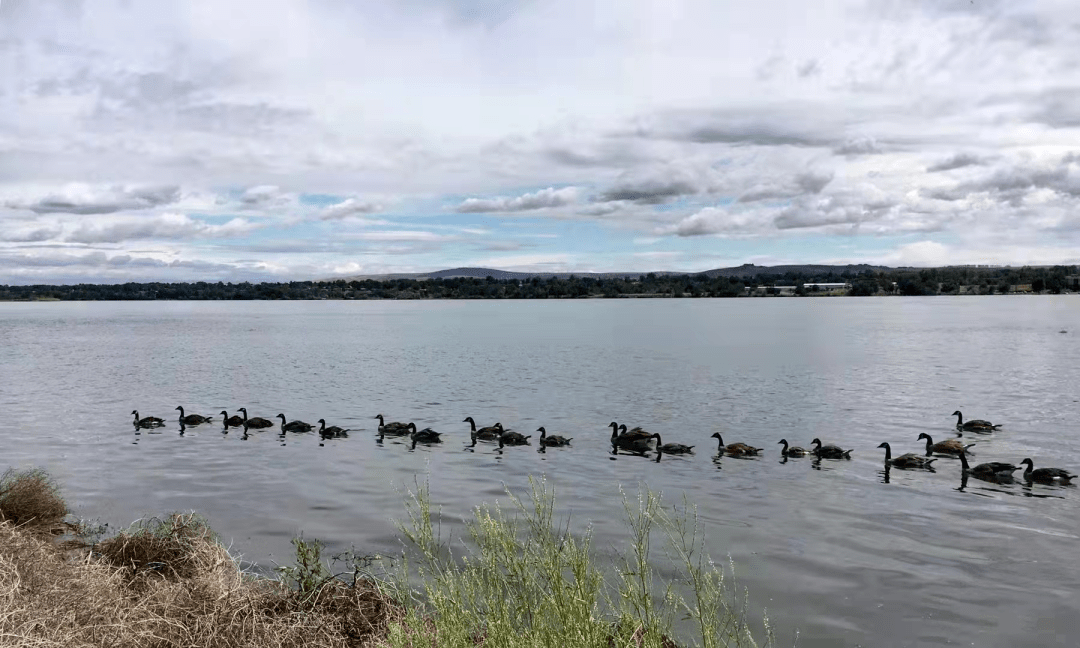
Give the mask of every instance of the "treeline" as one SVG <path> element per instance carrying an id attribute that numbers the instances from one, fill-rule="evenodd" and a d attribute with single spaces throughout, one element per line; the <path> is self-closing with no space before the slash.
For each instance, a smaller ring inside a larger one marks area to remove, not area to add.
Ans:
<path id="1" fill-rule="evenodd" d="M 49 299 L 69 301 L 122 300 L 283 300 L 344 299 L 528 299 L 649 297 L 733 297 L 790 294 L 800 295 L 841 294 L 860 296 L 890 294 L 913 295 L 1010 293 L 1014 292 L 1059 293 L 1065 290 L 1080 290 L 1076 266 L 992 268 L 964 267 L 876 270 L 852 273 L 847 271 L 810 274 L 796 272 L 750 277 L 711 277 L 704 273 L 681 275 L 649 274 L 636 278 L 599 278 L 585 277 L 514 279 L 474 278 L 308 281 L 269 283 L 202 282 L 0 286 L 0 300 L 38 300 Z M 842 289 L 818 288 L 812 284 L 846 284 Z"/>

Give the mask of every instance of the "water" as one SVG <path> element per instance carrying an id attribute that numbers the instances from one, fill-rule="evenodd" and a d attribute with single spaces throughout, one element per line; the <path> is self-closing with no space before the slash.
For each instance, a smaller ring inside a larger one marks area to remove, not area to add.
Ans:
<path id="1" fill-rule="evenodd" d="M 1079 489 L 961 481 L 958 461 L 941 458 L 936 473 L 892 470 L 884 484 L 882 440 L 900 453 L 919 450 L 918 433 L 952 437 L 953 410 L 1006 425 L 992 436 L 974 435 L 976 461 L 1034 459 L 1037 464 L 1080 469 L 1077 423 L 1080 418 L 1080 298 L 1011 296 L 947 298 L 437 302 L 0 303 L 0 449 L 6 466 L 44 465 L 60 480 L 77 515 L 123 525 L 143 516 L 193 509 L 203 513 L 237 553 L 263 566 L 291 562 L 290 538 L 299 532 L 324 540 L 332 551 L 399 552 L 393 518 L 403 518 L 403 490 L 426 478 L 448 524 L 467 516 L 472 506 L 526 489 L 528 475 L 545 475 L 557 489 L 560 511 L 579 526 L 591 522 L 601 551 L 625 546 L 620 486 L 632 494 L 642 481 L 675 503 L 685 492 L 707 523 L 709 549 L 716 558 L 732 556 L 755 615 L 767 607 L 781 645 L 820 646 L 1073 646 L 1080 633 Z M 176 405 L 207 416 L 244 406 L 252 416 L 286 416 L 351 428 L 350 438 L 322 441 L 316 434 L 222 433 L 219 423 L 178 430 Z M 654 461 L 609 453 L 607 424 L 613 420 L 663 433 L 664 441 L 697 444 L 696 455 Z M 571 449 L 508 448 L 501 455 L 488 443 L 468 452 L 466 416 L 533 434 L 538 425 L 575 440 Z M 411 448 L 397 439 L 376 443 L 374 415 L 444 431 L 442 446 Z M 781 437 L 806 447 L 814 436 L 855 450 L 851 461 L 778 460 Z M 766 448 L 759 459 L 715 459 L 715 433 Z M 133 409 L 170 420 L 166 428 L 135 433 L 128 413 Z"/>

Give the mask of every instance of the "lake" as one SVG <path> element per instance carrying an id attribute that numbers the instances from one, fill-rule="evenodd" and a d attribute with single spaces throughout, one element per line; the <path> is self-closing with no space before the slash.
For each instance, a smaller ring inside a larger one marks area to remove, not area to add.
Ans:
<path id="1" fill-rule="evenodd" d="M 1042 296 L 697 300 L 0 303 L 0 446 L 5 466 L 44 466 L 59 480 L 76 515 L 122 527 L 140 517 L 193 509 L 205 514 L 233 551 L 265 568 L 292 561 L 290 537 L 320 538 L 330 551 L 401 552 L 393 519 L 403 519 L 404 489 L 426 479 L 447 523 L 467 516 L 474 505 L 505 498 L 505 487 L 525 495 L 529 475 L 544 475 L 556 489 L 558 515 L 592 526 L 600 551 L 625 543 L 621 488 L 632 496 L 642 482 L 678 503 L 684 494 L 699 507 L 714 558 L 732 558 L 755 615 L 767 608 L 780 646 L 825 646 L 1074 646 L 1080 636 L 1080 488 L 961 481 L 959 462 L 943 457 L 934 472 L 883 470 L 883 440 L 898 453 L 920 451 L 922 431 L 939 440 L 954 437 L 955 410 L 1004 425 L 992 435 L 964 434 L 978 462 L 1034 460 L 1036 465 L 1080 469 L 1080 296 Z M 243 407 L 253 416 L 294 418 L 351 428 L 350 437 L 324 441 L 317 435 L 221 429 L 219 412 Z M 653 460 L 610 452 L 608 423 L 612 420 L 662 433 L 664 442 L 695 444 L 697 454 Z M 483 442 L 469 452 L 466 416 L 533 435 L 534 446 L 504 449 Z M 402 439 L 377 440 L 374 415 L 443 431 L 444 444 L 413 449 Z M 851 461 L 780 460 L 779 438 L 807 447 L 813 437 L 854 450 Z M 716 431 L 729 443 L 743 441 L 765 449 L 759 459 L 716 458 Z M 536 427 L 574 438 L 572 447 L 537 453 Z M 216 421 L 179 432 L 177 404 Z M 164 429 L 134 431 L 130 410 L 167 419 Z"/>

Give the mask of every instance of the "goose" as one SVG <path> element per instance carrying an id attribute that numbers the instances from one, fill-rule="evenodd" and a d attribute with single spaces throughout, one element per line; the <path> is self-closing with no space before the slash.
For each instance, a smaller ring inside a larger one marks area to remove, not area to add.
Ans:
<path id="1" fill-rule="evenodd" d="M 213 417 L 205 417 L 197 414 L 185 415 L 183 406 L 177 406 L 175 409 L 180 411 L 180 416 L 179 418 L 180 422 L 186 425 L 196 425 L 211 421 Z"/>
<path id="2" fill-rule="evenodd" d="M 788 443 L 786 439 L 782 439 L 777 444 L 783 444 L 782 456 L 787 457 L 803 457 L 807 455 L 808 451 L 800 447 L 789 447 Z"/>
<path id="3" fill-rule="evenodd" d="M 219 413 L 222 415 L 223 421 L 225 428 L 232 427 L 241 427 L 243 424 L 243 418 L 237 415 L 234 415 L 230 417 L 227 415 L 227 411 L 223 410 Z"/>
<path id="4" fill-rule="evenodd" d="M 832 445 L 822 445 L 822 443 L 817 437 L 810 443 L 817 446 L 811 450 L 814 454 L 820 458 L 841 459 L 850 459 L 851 450 L 844 450 L 838 446 Z"/>
<path id="5" fill-rule="evenodd" d="M 374 417 L 380 421 L 379 426 L 378 426 L 380 434 L 397 435 L 401 435 L 408 434 L 409 430 L 407 424 L 400 422 L 395 422 L 385 423 L 383 415 L 381 414 Z"/>
<path id="6" fill-rule="evenodd" d="M 926 433 L 919 433 L 918 440 L 926 439 L 926 456 L 930 456 L 935 453 L 939 454 L 956 455 L 961 455 L 976 444 L 963 445 L 958 439 L 948 439 L 934 444 L 932 437 Z"/>
<path id="7" fill-rule="evenodd" d="M 662 440 L 659 433 L 656 433 L 651 436 L 656 439 L 657 449 L 658 453 L 677 454 L 683 454 L 692 453 L 693 447 L 682 444 L 674 443 L 662 444 Z"/>
<path id="8" fill-rule="evenodd" d="M 246 408 L 238 408 L 238 411 L 243 412 L 244 416 L 241 424 L 247 429 L 250 428 L 257 428 L 255 429 L 272 427 L 274 425 L 270 420 L 260 417 L 254 417 L 248 418 L 248 414 Z"/>
<path id="9" fill-rule="evenodd" d="M 652 439 L 652 435 L 640 427 L 636 427 L 628 431 L 627 426 L 624 424 L 617 426 L 617 429 L 620 437 L 636 441 L 648 441 Z M 609 425 L 615 426 L 614 422 Z M 615 430 L 613 428 L 613 435 Z"/>
<path id="10" fill-rule="evenodd" d="M 320 425 L 319 434 L 324 437 L 343 437 L 347 436 L 348 429 L 344 429 L 337 426 L 333 426 L 327 427 L 324 419 L 319 419 L 318 422 Z"/>
<path id="11" fill-rule="evenodd" d="M 1070 484 L 1071 480 L 1077 477 L 1063 469 L 1057 468 L 1044 468 L 1034 469 L 1033 461 L 1029 458 L 1025 458 L 1020 464 L 1027 465 L 1027 469 L 1023 473 L 1024 479 L 1029 482 L 1036 481 L 1046 483 L 1052 483 L 1057 482 L 1063 484 Z"/>
<path id="12" fill-rule="evenodd" d="M 1019 467 L 1010 463 L 998 462 L 989 462 L 970 467 L 967 459 L 966 452 L 961 452 L 959 456 L 961 461 L 963 475 L 970 475 L 983 480 L 999 482 L 1012 480 L 1012 473 L 1019 469 Z"/>
<path id="13" fill-rule="evenodd" d="M 276 417 L 281 419 L 281 427 L 283 432 L 287 431 L 296 432 L 308 432 L 315 426 L 299 420 L 295 420 L 290 422 L 286 422 L 286 418 L 283 413 L 279 413 Z"/>
<path id="14" fill-rule="evenodd" d="M 619 428 L 617 424 L 613 422 L 611 425 L 612 429 L 611 442 L 616 449 L 621 449 L 636 452 L 644 452 L 649 450 L 653 438 L 652 435 L 643 437 L 629 434 L 621 435 L 617 433 Z"/>
<path id="15" fill-rule="evenodd" d="M 552 447 L 556 447 L 569 445 L 573 438 L 566 438 L 562 436 L 555 435 L 549 436 L 547 435 L 545 427 L 541 426 L 536 430 L 541 433 L 540 435 L 540 443 L 541 447 L 549 446 Z"/>
<path id="16" fill-rule="evenodd" d="M 908 453 L 895 458 L 891 457 L 891 446 L 887 443 L 881 443 L 878 448 L 885 448 L 885 465 L 904 469 L 933 469 L 931 465 L 938 458 L 929 458 Z"/>
<path id="17" fill-rule="evenodd" d="M 140 418 L 137 410 L 133 410 L 132 413 L 134 416 L 134 426 L 144 428 L 160 427 L 165 425 L 165 422 L 160 418 L 151 416 Z"/>
<path id="18" fill-rule="evenodd" d="M 728 445 L 724 444 L 722 437 L 719 432 L 711 434 L 711 438 L 718 438 L 718 448 L 719 452 L 728 454 L 734 456 L 753 456 L 758 454 L 763 449 L 753 447 L 741 442 Z"/>
<path id="19" fill-rule="evenodd" d="M 414 443 L 441 443 L 441 433 L 436 432 L 429 427 L 422 430 L 417 431 L 415 423 L 409 422 L 408 427 L 411 431 L 410 437 Z"/>
<path id="20" fill-rule="evenodd" d="M 499 437 L 500 445 L 530 445 L 528 440 L 532 435 L 523 435 L 515 431 L 505 429 Z"/>
<path id="21" fill-rule="evenodd" d="M 467 422 L 471 424 L 471 435 L 474 439 L 487 440 L 495 440 L 503 433 L 503 429 L 501 423 L 497 423 L 492 426 L 485 427 L 477 429 L 476 425 L 472 417 L 468 417 L 462 421 Z"/>
<path id="22" fill-rule="evenodd" d="M 979 419 L 974 419 L 964 422 L 962 412 L 957 410 L 951 415 L 959 417 L 956 424 L 956 429 L 983 432 L 990 432 L 1000 428 L 1001 424 L 995 425 L 988 421 Z"/>

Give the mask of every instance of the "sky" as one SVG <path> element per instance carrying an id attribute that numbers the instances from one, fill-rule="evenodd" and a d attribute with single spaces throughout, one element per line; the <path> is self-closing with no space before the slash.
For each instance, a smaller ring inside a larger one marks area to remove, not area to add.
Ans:
<path id="1" fill-rule="evenodd" d="M 340 0 L 0 0 L 0 284 L 148 281 L 280 281 L 428 271 L 463 266 L 546 272 L 701 270 L 751 263 L 869 263 L 893 266 L 1080 264 L 1080 12 L 1071 0 Z"/>

